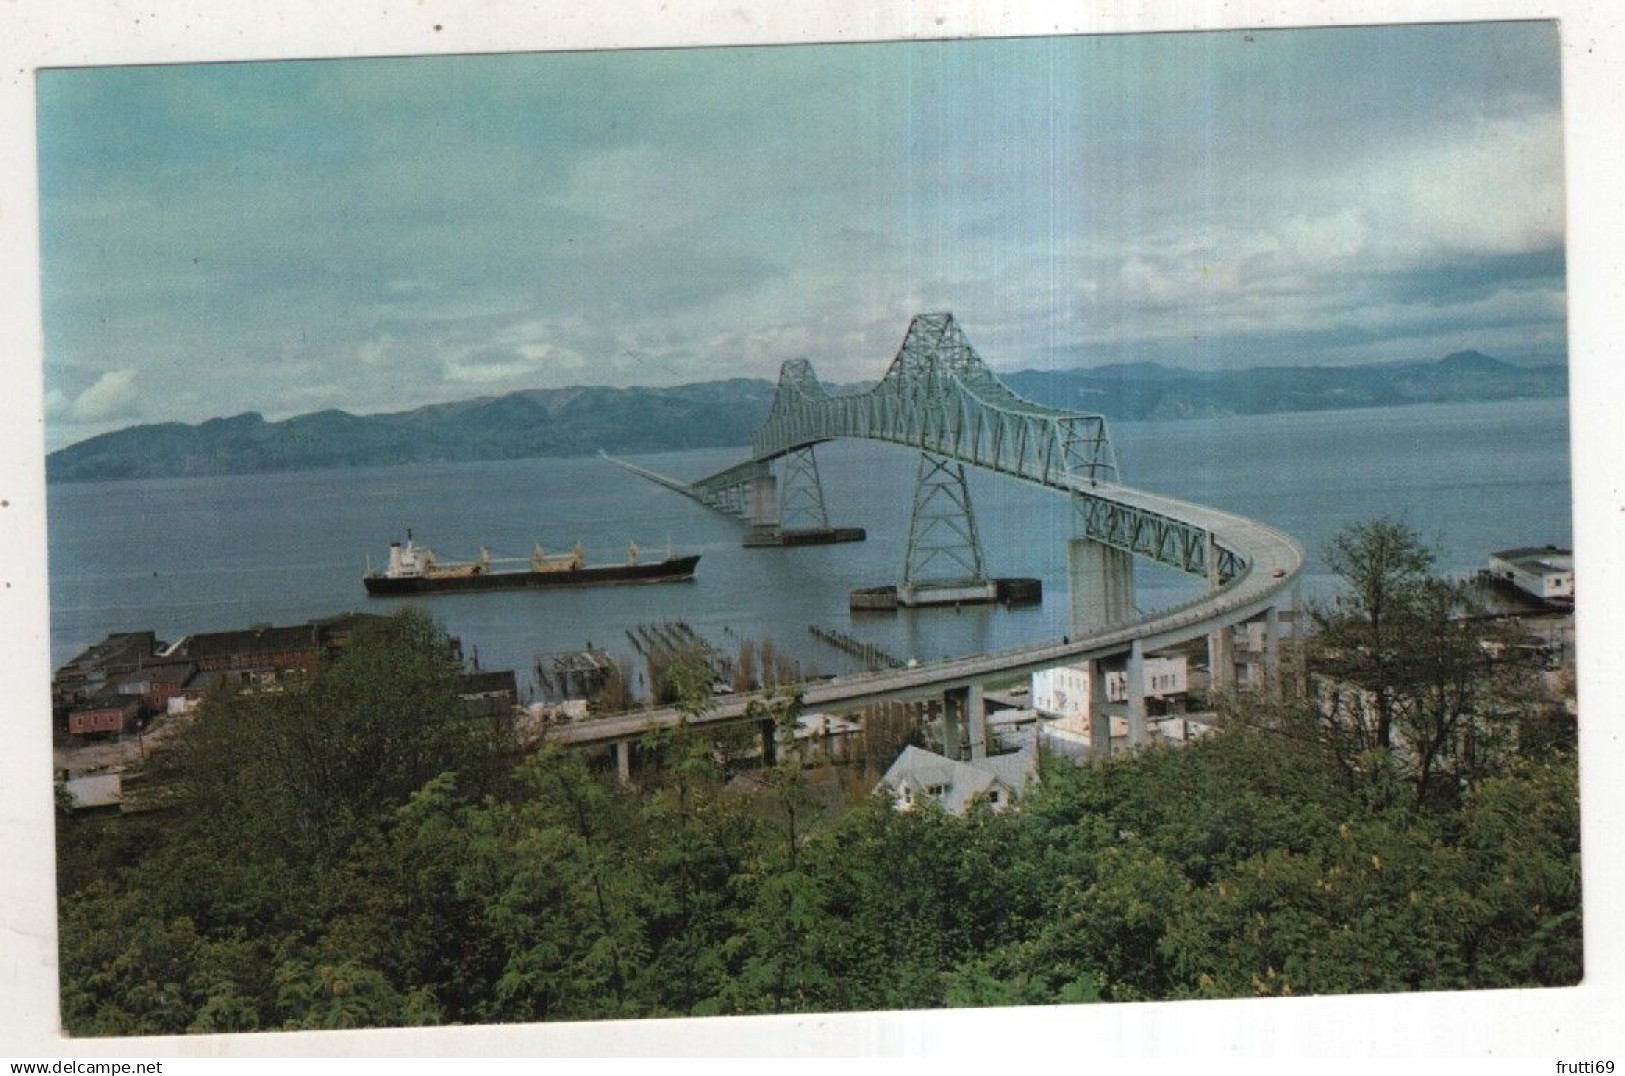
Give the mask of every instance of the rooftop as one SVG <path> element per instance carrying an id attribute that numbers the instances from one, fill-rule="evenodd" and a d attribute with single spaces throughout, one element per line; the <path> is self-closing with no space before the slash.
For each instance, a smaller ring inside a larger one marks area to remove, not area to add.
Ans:
<path id="1" fill-rule="evenodd" d="M 903 795 L 906 803 L 921 797 L 936 799 L 947 812 L 963 815 L 978 797 L 992 797 L 1001 790 L 1018 796 L 1036 771 L 1036 754 L 1030 745 L 1015 753 L 967 761 L 956 761 L 909 744 L 880 780 L 880 786 Z"/>
<path id="2" fill-rule="evenodd" d="M 275 627 L 267 625 L 243 630 L 196 634 L 183 639 L 176 647 L 176 656 L 198 659 L 242 653 L 268 653 L 292 650 L 315 649 L 318 639 L 317 628 L 307 624 L 293 627 Z"/>
<path id="3" fill-rule="evenodd" d="M 1542 547 L 1520 547 L 1492 553 L 1490 557 L 1511 563 L 1544 564 L 1560 568 L 1572 568 L 1572 549 L 1549 545 Z"/>

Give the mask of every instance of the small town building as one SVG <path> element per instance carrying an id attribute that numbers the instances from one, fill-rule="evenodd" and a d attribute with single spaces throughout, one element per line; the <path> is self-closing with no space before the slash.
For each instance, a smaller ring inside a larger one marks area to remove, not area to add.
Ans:
<path id="1" fill-rule="evenodd" d="M 1064 665 L 1036 671 L 1031 675 L 1031 706 L 1045 715 L 1055 717 L 1086 717 L 1089 711 L 1089 695 L 1090 681 L 1087 665 Z"/>
<path id="2" fill-rule="evenodd" d="M 1523 547 L 1491 553 L 1488 563 L 1488 572 L 1493 578 L 1509 583 L 1529 595 L 1548 601 L 1573 601 L 1575 596 L 1575 577 L 1572 551 L 1549 545 L 1544 547 Z"/>
<path id="3" fill-rule="evenodd" d="M 174 649 L 175 655 L 189 659 L 202 673 L 219 672 L 239 673 L 245 681 L 250 673 L 314 672 L 320 661 L 321 649 L 315 632 L 310 625 L 278 628 L 267 624 L 242 630 L 196 634 L 182 639 Z"/>
<path id="4" fill-rule="evenodd" d="M 1093 756 L 1090 722 L 1086 716 L 1077 715 L 1040 722 L 1036 737 L 1045 749 L 1061 756 L 1080 762 Z M 1147 724 L 1148 745 L 1180 746 L 1213 731 L 1215 715 L 1205 713 L 1170 715 L 1151 719 Z M 1110 739 L 1107 752 L 1114 757 L 1129 751 L 1129 722 L 1124 716 L 1112 716 L 1108 723 Z"/>
<path id="5" fill-rule="evenodd" d="M 935 802 L 950 813 L 963 816 L 979 801 L 995 812 L 1002 811 L 1014 804 L 1037 776 L 1037 751 L 1030 746 L 1014 753 L 964 761 L 954 760 L 909 744 L 905 747 L 875 788 L 889 793 L 897 810 L 909 810 L 928 802 Z"/>
<path id="6" fill-rule="evenodd" d="M 348 645 L 356 628 L 366 621 L 380 619 L 375 614 L 350 613 L 286 627 L 263 624 L 240 630 L 196 634 L 185 637 L 164 652 L 165 660 L 190 662 L 201 672 L 235 672 L 243 680 L 263 679 L 286 673 L 313 673 L 324 658 L 342 650 Z"/>
<path id="7" fill-rule="evenodd" d="M 72 736 L 114 736 L 137 730 L 142 714 L 142 703 L 139 696 L 107 692 L 85 700 L 68 712 L 67 731 Z"/>
<path id="8" fill-rule="evenodd" d="M 511 714 L 518 702 L 518 692 L 515 672 L 510 670 L 468 672 L 463 674 L 459 691 L 466 716 L 499 716 Z"/>
<path id="9" fill-rule="evenodd" d="M 116 812 L 121 809 L 123 801 L 123 775 L 119 772 L 105 772 L 84 774 L 67 778 L 61 785 L 68 797 L 68 807 L 75 812 Z"/>
<path id="10" fill-rule="evenodd" d="M 1058 666 L 1033 672 L 1031 679 L 1031 706 L 1046 717 L 1088 717 L 1090 710 L 1090 689 L 1088 664 Z M 1143 661 L 1143 693 L 1148 702 L 1165 703 L 1189 692 L 1188 660 L 1181 654 L 1146 657 Z M 1108 702 L 1122 703 L 1128 700 L 1127 672 L 1109 669 L 1106 673 L 1106 694 Z"/>
<path id="11" fill-rule="evenodd" d="M 797 715 L 793 738 L 793 751 L 803 765 L 843 762 L 855 757 L 860 749 L 863 727 L 860 722 L 825 713 L 805 713 Z"/>
<path id="12" fill-rule="evenodd" d="M 113 678 L 157 661 L 163 645 L 152 631 L 110 634 L 63 665 L 54 673 L 52 683 L 53 709 L 60 719 L 71 709 L 93 695 L 102 693 Z"/>
<path id="13" fill-rule="evenodd" d="M 1164 717 L 1153 721 L 1149 730 L 1155 742 L 1159 740 L 1164 743 L 1172 745 L 1183 744 L 1214 732 L 1216 715 L 1210 713 L 1194 715 L 1180 715 Z"/>
<path id="14" fill-rule="evenodd" d="M 1092 755 L 1093 740 L 1089 717 L 1086 713 L 1066 716 L 1043 722 L 1039 730 L 1039 739 L 1045 748 L 1075 761 L 1081 761 Z M 1109 754 L 1116 755 L 1128 751 L 1128 720 L 1120 715 L 1108 718 L 1110 741 L 1108 747 Z"/>
<path id="15" fill-rule="evenodd" d="M 167 712 L 169 699 L 179 694 L 196 671 L 196 667 L 188 662 L 169 662 L 139 668 L 115 677 L 112 682 L 112 688 L 117 694 L 139 696 L 147 714 Z"/>
<path id="16" fill-rule="evenodd" d="M 986 714 L 989 731 L 996 750 L 1005 751 L 1017 751 L 1035 744 L 1039 725 L 1039 716 L 1036 710 L 1029 708 L 994 709 L 990 707 Z"/>

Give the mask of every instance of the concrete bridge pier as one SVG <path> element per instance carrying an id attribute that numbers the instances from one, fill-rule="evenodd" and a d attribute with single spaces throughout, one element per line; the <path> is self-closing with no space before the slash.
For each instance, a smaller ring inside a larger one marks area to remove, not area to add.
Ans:
<path id="1" fill-rule="evenodd" d="M 631 740 L 620 740 L 615 742 L 617 773 L 621 784 L 628 786 L 631 782 Z"/>
<path id="2" fill-rule="evenodd" d="M 1279 698 L 1281 692 L 1280 663 L 1279 657 L 1280 645 L 1279 611 L 1277 606 L 1271 605 L 1266 610 L 1264 615 L 1265 631 L 1265 651 L 1264 655 L 1265 687 L 1268 696 L 1273 699 Z"/>
<path id="3" fill-rule="evenodd" d="M 1227 625 L 1209 633 L 1207 639 L 1210 690 L 1222 691 L 1233 687 L 1235 680 L 1234 652 L 1232 629 Z M 1209 592 L 1217 591 L 1223 583 L 1219 573 L 1219 551 L 1213 535 L 1210 531 L 1206 538 L 1206 561 Z"/>
<path id="4" fill-rule="evenodd" d="M 753 529 L 775 530 L 779 527 L 780 519 L 776 477 L 765 468 L 751 479 L 750 514 L 750 523 Z"/>
<path id="5" fill-rule="evenodd" d="M 962 735 L 960 721 L 961 710 L 954 705 L 953 691 L 944 694 L 941 707 L 941 723 L 943 742 L 943 754 L 950 759 L 959 760 L 961 756 Z"/>
<path id="6" fill-rule="evenodd" d="M 968 739 L 969 758 L 973 760 L 984 758 L 989 754 L 989 733 L 983 689 L 978 683 L 964 687 L 945 690 L 942 701 L 942 723 L 944 739 L 944 754 L 951 759 L 961 760 L 965 759 L 965 744 Z"/>
<path id="7" fill-rule="evenodd" d="M 1132 643 L 1125 669 L 1128 725 L 1128 744 L 1131 750 L 1145 746 L 1149 738 L 1147 709 L 1145 691 L 1144 657 L 1141 639 L 1135 638 Z"/>
<path id="8" fill-rule="evenodd" d="M 1241 625 L 1247 638 L 1245 652 L 1239 660 L 1246 668 L 1248 690 L 1277 699 L 1282 689 L 1280 607 L 1273 605 Z M 1230 629 L 1226 629 L 1225 636 L 1228 643 Z"/>
<path id="9" fill-rule="evenodd" d="M 986 758 L 990 752 L 990 735 L 983 689 L 980 684 L 972 684 L 967 689 L 967 699 L 966 704 L 969 717 L 969 726 L 971 733 L 971 760 Z"/>
<path id="10" fill-rule="evenodd" d="M 1209 633 L 1207 637 L 1207 648 L 1210 679 L 1210 690 L 1221 691 L 1233 687 L 1235 682 L 1235 662 L 1232 630 L 1228 625 Z"/>
<path id="11" fill-rule="evenodd" d="M 1075 634 L 1081 634 L 1134 619 L 1135 613 L 1133 554 L 1089 538 L 1071 538 L 1068 543 L 1068 575 L 1071 625 Z"/>
<path id="12" fill-rule="evenodd" d="M 1088 662 L 1088 670 L 1090 730 L 1090 756 L 1098 761 L 1109 758 L 1111 751 L 1110 736 L 1111 724 L 1105 662 L 1099 659 L 1093 659 Z"/>

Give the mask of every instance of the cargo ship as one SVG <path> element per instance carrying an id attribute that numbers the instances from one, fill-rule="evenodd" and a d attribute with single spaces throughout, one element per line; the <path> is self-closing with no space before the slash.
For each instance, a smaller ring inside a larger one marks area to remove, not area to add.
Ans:
<path id="1" fill-rule="evenodd" d="M 368 596 L 413 596 L 501 589 L 555 588 L 680 581 L 692 579 L 699 555 L 675 556 L 669 552 L 659 561 L 641 561 L 636 543 L 630 543 L 624 564 L 588 565 L 579 541 L 569 553 L 548 555 L 538 544 L 529 558 L 511 558 L 513 562 L 527 565 L 513 570 L 492 570 L 493 559 L 485 549 L 476 560 L 459 562 L 440 561 L 430 548 L 415 543 L 409 530 L 406 542 L 391 542 L 388 566 L 381 572 L 368 571 L 363 580 Z"/>

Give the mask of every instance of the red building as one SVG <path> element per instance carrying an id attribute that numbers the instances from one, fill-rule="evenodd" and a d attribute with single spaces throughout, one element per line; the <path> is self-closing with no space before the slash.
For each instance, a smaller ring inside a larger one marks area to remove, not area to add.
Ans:
<path id="1" fill-rule="evenodd" d="M 199 673 L 230 672 L 248 676 L 315 672 L 324 656 L 344 648 L 357 624 L 374 617 L 368 614 L 348 614 L 290 627 L 260 625 L 244 630 L 195 634 L 180 641 L 167 656 L 173 660 L 191 662 Z"/>
<path id="2" fill-rule="evenodd" d="M 87 701 L 71 711 L 68 716 L 68 730 L 71 735 L 111 734 L 115 735 L 134 730 L 140 721 L 142 703 L 140 696 L 105 695 Z"/>

